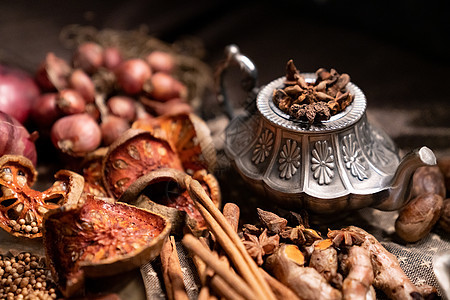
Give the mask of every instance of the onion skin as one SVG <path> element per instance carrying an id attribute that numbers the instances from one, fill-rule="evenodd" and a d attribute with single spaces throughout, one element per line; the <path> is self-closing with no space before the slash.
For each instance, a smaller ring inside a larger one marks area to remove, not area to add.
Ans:
<path id="1" fill-rule="evenodd" d="M 54 146 L 63 152 L 73 156 L 83 156 L 87 153 L 92 151 L 99 147 L 101 143 L 101 132 L 100 127 L 94 119 L 87 114 L 77 114 L 66 116 L 56 121 L 52 127 L 51 132 L 51 139 Z"/>
<path id="2" fill-rule="evenodd" d="M 39 89 L 32 77 L 20 69 L 8 67 L 0 65 L 0 110 L 8 114 L 13 117 L 22 124 L 28 119 L 30 111 L 34 101 L 36 100 L 40 93 Z"/>
<path id="3" fill-rule="evenodd" d="M 7 154 L 22 155 L 26 157 L 35 165 L 37 161 L 37 154 L 36 149 L 33 138 L 22 124 L 18 122 L 15 118 L 5 113 L 0 111 L 0 156 Z"/>
<path id="4" fill-rule="evenodd" d="M 116 72 L 117 82 L 124 92 L 130 95 L 134 95 L 140 93 L 143 89 L 144 84 L 147 82 L 152 75 L 152 72 L 150 67 L 144 60 L 140 59 L 130 59 L 123 62 L 117 67 Z"/>
<path id="5" fill-rule="evenodd" d="M 45 93 L 38 97 L 34 103 L 31 112 L 31 118 L 39 127 L 48 128 L 59 118 L 62 116 L 56 104 L 57 93 Z"/>

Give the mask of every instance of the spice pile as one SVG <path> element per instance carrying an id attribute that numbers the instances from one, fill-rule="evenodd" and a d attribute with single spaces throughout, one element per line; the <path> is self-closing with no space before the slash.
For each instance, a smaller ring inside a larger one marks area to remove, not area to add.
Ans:
<path id="1" fill-rule="evenodd" d="M 56 299 L 59 295 L 55 285 L 51 280 L 51 276 L 50 271 L 46 268 L 45 259 L 38 257 L 27 252 L 26 252 L 15 255 L 10 254 L 6 255 L 0 255 L 0 298 L 9 300 L 16 299 L 40 299 L 44 300 L 49 299 Z"/>
<path id="2" fill-rule="evenodd" d="M 317 123 L 331 119 L 330 117 L 342 111 L 352 103 L 354 96 L 346 90 L 346 85 L 350 82 L 350 78 L 348 74 L 340 74 L 334 69 L 328 70 L 321 68 L 316 71 L 317 78 L 314 83 L 307 83 L 304 78 L 297 69 L 292 60 L 288 60 L 286 71 L 285 87 L 273 90 L 273 102 L 277 107 L 293 119 L 307 122 L 310 124 Z"/>

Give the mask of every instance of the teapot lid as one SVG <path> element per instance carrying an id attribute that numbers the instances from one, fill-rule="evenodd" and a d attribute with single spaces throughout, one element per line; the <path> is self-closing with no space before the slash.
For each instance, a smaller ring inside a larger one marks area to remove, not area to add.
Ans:
<path id="1" fill-rule="evenodd" d="M 364 115 L 366 108 L 366 98 L 361 89 L 351 82 L 348 83 L 346 87 L 349 92 L 354 95 L 354 101 L 345 110 L 333 116 L 328 120 L 320 123 L 311 125 L 302 121 L 294 120 L 287 114 L 282 111 L 272 102 L 273 90 L 284 87 L 285 77 L 283 76 L 271 82 L 261 89 L 257 96 L 257 107 L 261 114 L 268 120 L 276 125 L 291 131 L 305 133 L 309 133 L 328 132 L 343 129 L 357 122 Z M 306 82 L 314 82 L 317 76 L 313 73 L 302 73 L 302 76 L 305 78 Z"/>

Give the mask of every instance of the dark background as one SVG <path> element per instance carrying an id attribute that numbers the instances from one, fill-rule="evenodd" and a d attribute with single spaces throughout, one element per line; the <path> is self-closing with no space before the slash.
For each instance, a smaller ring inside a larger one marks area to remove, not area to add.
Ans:
<path id="1" fill-rule="evenodd" d="M 450 154 L 450 104 L 447 85 L 450 67 L 450 45 L 449 4 L 445 1 L 353 1 L 349 0 L 267 1 L 171 1 L 85 1 L 1 1 L 0 6 L 0 62 L 14 64 L 33 71 L 49 50 L 64 58 L 69 58 L 73 50 L 62 47 L 58 36 L 62 28 L 69 24 L 92 25 L 99 29 L 106 28 L 132 30 L 146 24 L 149 34 L 170 43 L 186 36 L 194 36 L 203 41 L 206 51 L 204 59 L 213 69 L 223 56 L 223 48 L 232 42 L 240 46 L 241 51 L 252 59 L 258 68 L 260 83 L 264 84 L 282 75 L 287 61 L 292 58 L 299 69 L 304 72 L 312 72 L 320 67 L 335 68 L 340 72 L 350 74 L 352 79 L 365 93 L 368 99 L 368 112 L 394 139 L 401 148 L 406 150 L 426 144 L 439 155 Z"/>

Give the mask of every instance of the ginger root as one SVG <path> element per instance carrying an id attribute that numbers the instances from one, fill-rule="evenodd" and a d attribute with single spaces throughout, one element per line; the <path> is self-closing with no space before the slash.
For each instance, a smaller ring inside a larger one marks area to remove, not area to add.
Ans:
<path id="1" fill-rule="evenodd" d="M 361 246 L 361 247 L 369 252 L 374 272 L 374 286 L 382 291 L 391 299 L 397 299 L 401 300 L 405 299 L 423 299 L 422 294 L 419 288 L 415 286 L 402 270 L 396 257 L 385 249 L 376 239 L 376 238 L 362 229 L 354 226 L 348 226 L 345 230 L 358 233 L 363 235 L 365 239 Z"/>
<path id="2" fill-rule="evenodd" d="M 349 273 L 348 274 L 343 283 L 342 291 L 343 291 L 343 300 L 357 300 L 376 299 L 371 297 L 373 297 L 372 284 L 374 280 L 374 274 L 370 257 L 369 251 L 359 246 L 352 246 L 349 250 L 348 255 L 344 264 L 347 270 L 343 270 Z"/>
<path id="3" fill-rule="evenodd" d="M 311 255 L 310 260 L 309 266 L 317 270 L 328 282 L 333 284 L 339 289 L 342 285 L 342 275 L 337 272 L 338 268 L 338 258 L 336 249 L 332 246 L 333 244 L 331 240 L 327 239 L 323 240 L 314 242 L 314 249 Z"/>
<path id="4" fill-rule="evenodd" d="M 284 244 L 273 254 L 267 258 L 265 266 L 278 280 L 287 286 L 303 300 L 335 300 L 342 299 L 342 295 L 340 291 L 329 285 L 322 275 L 313 268 L 307 267 L 303 267 L 303 262 L 304 258 L 302 252 L 294 245 L 288 245 Z"/>

